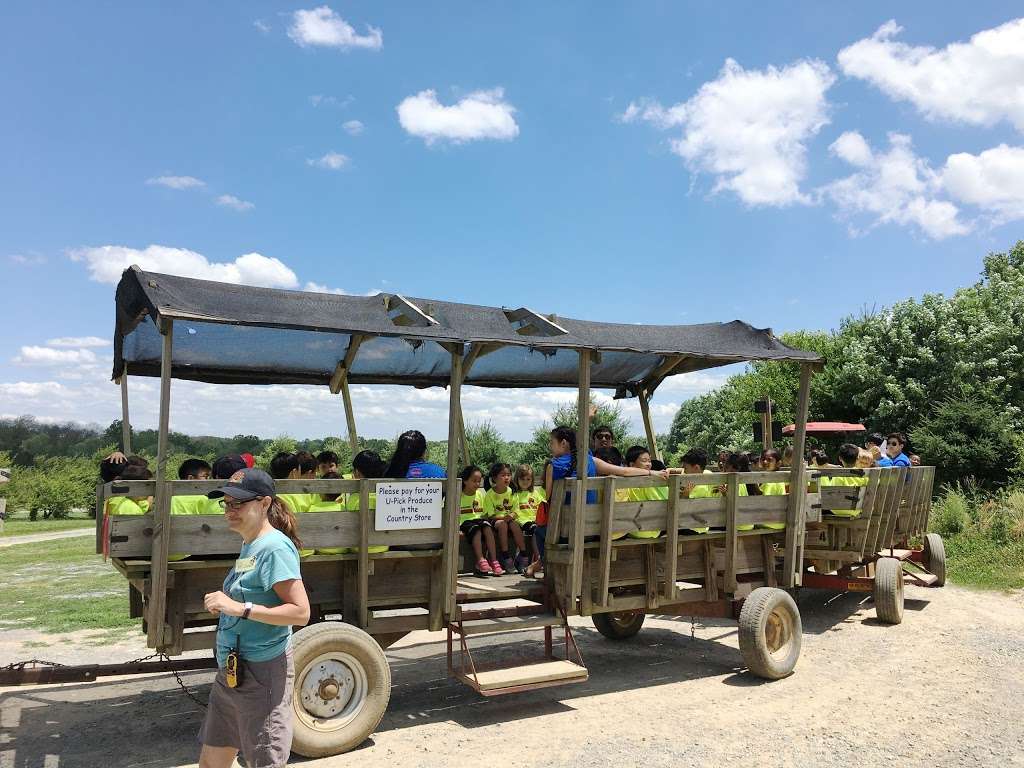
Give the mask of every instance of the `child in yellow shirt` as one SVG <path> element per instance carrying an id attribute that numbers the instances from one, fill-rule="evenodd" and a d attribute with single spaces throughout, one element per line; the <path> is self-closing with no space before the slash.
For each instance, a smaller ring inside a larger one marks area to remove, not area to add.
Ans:
<path id="1" fill-rule="evenodd" d="M 483 508 L 483 516 L 491 522 L 496 533 L 498 542 L 499 563 L 505 572 L 524 572 L 527 564 L 523 556 L 526 550 L 523 532 L 516 516 L 513 499 L 513 491 L 511 487 L 512 470 L 510 465 L 501 462 L 493 464 L 488 474 L 487 483 L 488 488 L 485 494 Z M 510 533 L 517 549 L 516 562 L 508 556 Z M 518 565 L 522 561 L 522 568 Z"/>
<path id="2" fill-rule="evenodd" d="M 537 513 L 541 504 L 547 501 L 543 488 L 535 486 L 533 468 L 527 464 L 521 464 L 515 472 L 512 497 L 514 513 L 524 536 L 531 537 L 531 552 L 529 558 L 522 552 L 518 555 L 515 564 L 517 570 L 532 576 L 539 566 L 540 558 L 536 540 L 534 536 L 537 525 Z"/>

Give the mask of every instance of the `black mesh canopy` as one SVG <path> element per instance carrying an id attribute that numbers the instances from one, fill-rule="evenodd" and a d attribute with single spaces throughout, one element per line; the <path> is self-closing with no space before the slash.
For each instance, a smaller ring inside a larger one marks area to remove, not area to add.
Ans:
<path id="1" fill-rule="evenodd" d="M 126 370 L 132 375 L 160 376 L 161 338 L 158 327 L 173 324 L 172 377 L 216 383 L 270 384 L 274 383 L 327 384 L 356 337 L 361 342 L 347 374 L 351 383 L 445 386 L 450 382 L 451 344 L 459 345 L 475 359 L 464 381 L 471 385 L 501 387 L 577 387 L 578 349 L 597 351 L 590 375 L 594 387 L 656 385 L 661 375 L 687 372 L 743 361 L 763 360 L 819 362 L 819 355 L 784 345 L 769 329 L 758 329 L 739 321 L 678 326 L 602 323 L 537 313 L 523 307 L 488 307 L 387 294 L 352 296 L 242 286 L 146 272 L 134 266 L 124 272 L 116 291 L 114 378 Z"/>

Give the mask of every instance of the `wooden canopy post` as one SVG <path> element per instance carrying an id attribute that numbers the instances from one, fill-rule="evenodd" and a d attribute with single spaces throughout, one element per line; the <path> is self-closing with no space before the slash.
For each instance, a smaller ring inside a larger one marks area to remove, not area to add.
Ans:
<path id="1" fill-rule="evenodd" d="M 341 393 L 345 412 L 347 433 L 348 439 L 353 455 L 358 451 L 358 440 L 353 409 L 348 382 L 348 375 L 360 347 L 366 337 L 358 334 L 353 334 L 350 338 L 349 344 L 344 358 L 338 363 L 329 383 L 329 387 L 332 394 Z"/>
<path id="2" fill-rule="evenodd" d="M 642 387 L 638 392 L 638 398 L 651 457 L 660 461 L 661 459 L 660 451 L 656 442 L 656 438 L 650 414 L 648 395 L 647 391 Z"/>
<path id="3" fill-rule="evenodd" d="M 789 491 L 786 522 L 784 568 L 782 586 L 788 588 L 799 585 L 801 581 L 802 563 L 802 538 L 804 534 L 807 492 L 806 469 L 804 459 L 806 428 L 809 406 L 809 388 L 814 366 L 810 363 L 802 363 L 795 423 L 792 464 L 790 472 Z"/>
<path id="4" fill-rule="evenodd" d="M 128 377 L 127 364 L 125 364 L 119 381 L 121 397 L 122 419 L 122 452 L 126 455 L 131 454 L 131 430 L 129 418 L 128 388 Z"/>
<path id="5" fill-rule="evenodd" d="M 587 469 L 590 446 L 589 438 L 590 422 L 589 392 L 591 377 L 591 352 L 587 349 L 578 349 L 578 422 L 576 440 L 577 455 L 576 466 L 577 482 L 572 498 L 573 503 L 572 550 L 572 587 L 570 596 L 571 604 L 566 608 L 573 611 L 575 598 L 582 594 L 583 586 L 582 582 L 584 550 L 584 541 Z"/>
<path id="6" fill-rule="evenodd" d="M 153 516 L 154 522 L 151 561 L 151 590 L 149 604 L 147 639 L 148 646 L 159 649 L 170 643 L 171 638 L 167 637 L 165 616 L 167 603 L 168 565 L 171 501 L 166 476 L 168 449 L 170 396 L 172 365 L 173 323 L 165 321 L 160 329 L 162 338 L 157 464 Z"/>
<path id="7" fill-rule="evenodd" d="M 459 546 L 458 525 L 461 497 L 461 482 L 457 472 L 459 456 L 459 438 L 461 407 L 461 387 L 463 376 L 463 367 L 462 344 L 457 344 L 450 347 L 451 367 L 449 390 L 449 421 L 447 451 L 447 484 L 445 508 L 443 523 L 445 534 L 442 565 L 444 570 L 445 600 L 445 616 L 447 621 L 453 617 L 455 610 L 455 595 Z"/>

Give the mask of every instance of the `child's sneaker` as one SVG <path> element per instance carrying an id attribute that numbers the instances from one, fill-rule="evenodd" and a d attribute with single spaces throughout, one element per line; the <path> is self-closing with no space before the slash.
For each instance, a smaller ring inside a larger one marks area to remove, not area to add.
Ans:
<path id="1" fill-rule="evenodd" d="M 501 576 L 505 574 L 505 572 L 502 567 L 500 563 L 496 560 L 490 561 L 491 575 L 496 576 Z"/>
<path id="2" fill-rule="evenodd" d="M 473 573 L 477 576 L 487 576 L 494 575 L 491 566 L 486 559 L 482 558 L 477 562 Z"/>
<path id="3" fill-rule="evenodd" d="M 530 561 L 528 557 L 521 554 L 516 557 L 515 562 L 515 568 L 517 572 L 521 574 L 525 574 Z"/>
<path id="4" fill-rule="evenodd" d="M 511 557 L 505 557 L 501 559 L 501 564 L 504 572 L 509 574 L 517 572 L 517 568 L 513 561 Z"/>

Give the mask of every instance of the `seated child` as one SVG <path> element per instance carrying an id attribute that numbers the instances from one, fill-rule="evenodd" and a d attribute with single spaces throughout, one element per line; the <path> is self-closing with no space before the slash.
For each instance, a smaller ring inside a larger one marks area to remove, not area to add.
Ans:
<path id="1" fill-rule="evenodd" d="M 513 491 L 511 487 L 512 471 L 510 465 L 498 462 L 492 465 L 488 474 L 486 491 L 483 504 L 483 517 L 489 520 L 497 534 L 499 553 L 499 563 L 504 571 L 510 573 L 514 571 L 522 573 L 527 565 L 525 554 L 526 550 L 522 529 L 518 521 L 513 500 Z M 508 556 L 510 532 L 517 549 L 515 562 Z"/>
<path id="2" fill-rule="evenodd" d="M 868 476 L 822 476 L 819 480 L 821 487 L 862 487 L 868 484 Z M 845 468 L 855 468 L 861 459 L 861 450 L 855 445 L 848 443 L 841 446 L 838 454 L 841 465 Z M 836 517 L 855 518 L 859 516 L 861 510 L 851 509 L 849 510 L 825 510 L 825 513 Z"/>
<path id="3" fill-rule="evenodd" d="M 358 480 L 382 477 L 387 465 L 375 451 L 369 450 L 362 450 L 353 459 L 352 479 Z M 350 512 L 359 512 L 361 495 L 357 492 L 349 493 L 345 505 L 346 510 Z M 366 549 L 370 553 L 378 553 L 387 551 L 389 547 L 382 545 L 371 545 Z M 376 510 L 376 495 L 373 491 L 368 496 L 368 504 L 371 511 Z M 347 552 L 358 552 L 358 548 L 349 548 Z"/>
<path id="4" fill-rule="evenodd" d="M 110 500 L 108 515 L 104 522 L 104 550 L 108 552 L 109 540 L 109 518 L 113 516 L 139 516 L 147 514 L 153 511 L 153 496 L 145 497 L 115 497 Z M 145 480 L 151 480 L 153 476 L 149 469 L 138 464 L 128 464 L 116 479 L 124 481 Z M 186 559 L 190 555 L 186 553 L 168 553 L 168 561 L 172 562 Z M 172 514 L 175 514 L 173 508 L 172 504 Z"/>
<path id="5" fill-rule="evenodd" d="M 269 470 L 271 477 L 276 480 L 285 479 L 297 479 L 300 475 L 300 466 L 298 455 L 285 452 L 278 452 L 271 460 Z M 305 512 L 314 500 L 315 494 L 278 493 L 277 497 L 290 508 L 293 513 L 298 514 Z M 315 472 L 315 460 L 308 454 L 312 460 Z"/>
<path id="6" fill-rule="evenodd" d="M 747 473 L 751 471 L 749 456 L 737 452 L 733 452 L 728 454 L 724 464 L 723 471 L 731 473 Z M 737 492 L 738 497 L 761 495 L 761 491 L 757 484 L 739 482 Z M 754 524 L 737 524 L 737 531 L 748 531 L 754 529 Z M 727 492 L 727 484 L 722 484 L 714 490 L 718 495 L 725 496 Z"/>
<path id="7" fill-rule="evenodd" d="M 761 455 L 761 471 L 777 472 L 781 467 L 781 456 L 778 450 L 772 449 L 765 449 Z M 783 482 L 768 482 L 760 485 L 761 494 L 767 496 L 787 495 L 787 485 Z M 785 522 L 778 523 L 758 523 L 757 527 L 766 529 L 779 530 L 785 529 Z"/>
<path id="8" fill-rule="evenodd" d="M 207 498 L 204 493 L 199 495 L 173 495 L 171 501 L 171 510 L 173 515 L 221 514 L 221 510 L 214 505 L 210 504 L 211 500 Z M 185 460 L 178 468 L 178 480 L 194 480 L 203 481 L 211 479 L 212 467 L 205 461 L 195 458 Z"/>
<path id="9" fill-rule="evenodd" d="M 681 458 L 683 473 L 687 475 L 702 474 L 713 474 L 706 468 L 709 459 L 705 450 L 698 448 L 691 448 Z M 682 496 L 689 499 L 706 498 L 713 498 L 715 487 L 709 484 L 699 484 L 689 483 L 682 486 Z M 697 527 L 690 529 L 683 529 L 683 532 L 701 534 L 709 532 L 709 527 Z"/>
<path id="10" fill-rule="evenodd" d="M 546 499 L 543 488 L 535 486 L 533 468 L 527 464 L 521 464 L 515 472 L 513 486 L 513 505 L 518 523 L 524 535 L 531 537 L 531 554 L 529 562 L 524 563 L 526 556 L 522 553 L 517 557 L 516 568 L 530 577 L 539 569 L 540 557 L 535 531 L 537 527 L 537 513 L 540 506 Z"/>
<path id="11" fill-rule="evenodd" d="M 478 576 L 504 575 L 504 571 L 497 559 L 497 553 L 492 524 L 484 516 L 483 508 L 485 493 L 481 487 L 483 483 L 483 471 L 474 465 L 467 465 L 460 474 L 462 488 L 459 521 L 461 533 L 472 547 L 475 561 L 474 574 Z"/>
<path id="12" fill-rule="evenodd" d="M 317 464 L 317 474 L 322 478 L 326 478 L 329 473 L 337 473 L 339 459 L 336 453 L 332 451 L 322 451 L 316 456 Z"/>
<path id="13" fill-rule="evenodd" d="M 297 465 L 297 472 L 296 479 L 316 479 L 317 460 L 310 452 L 304 451 L 300 451 L 295 454 Z"/>
<path id="14" fill-rule="evenodd" d="M 648 448 L 644 446 L 632 446 L 626 452 L 625 461 L 627 466 L 640 468 L 646 470 L 652 469 L 652 459 Z M 627 496 L 629 501 L 637 501 L 658 500 L 662 498 L 658 488 L 650 487 L 646 488 L 627 488 Z M 646 539 L 660 537 L 661 530 L 639 530 L 628 532 L 630 538 Z"/>
<path id="15" fill-rule="evenodd" d="M 594 458 L 613 466 L 619 467 L 623 466 L 623 458 L 621 452 L 613 446 L 607 445 L 601 447 L 594 451 Z M 630 499 L 630 489 L 626 488 L 616 488 L 615 493 L 615 503 L 628 502 Z M 623 531 L 613 531 L 612 536 L 612 540 L 618 540 L 626 537 L 627 532 Z M 596 536 L 591 537 L 585 537 L 585 541 L 594 541 L 600 538 Z M 595 497 L 592 502 L 589 496 L 591 492 L 588 491 L 587 503 L 596 503 L 597 499 Z"/>

